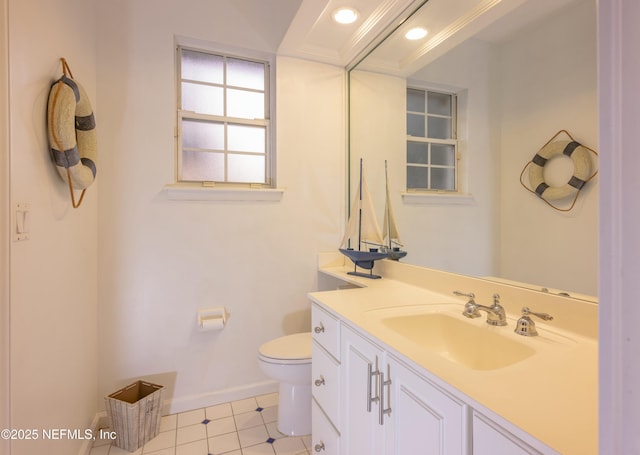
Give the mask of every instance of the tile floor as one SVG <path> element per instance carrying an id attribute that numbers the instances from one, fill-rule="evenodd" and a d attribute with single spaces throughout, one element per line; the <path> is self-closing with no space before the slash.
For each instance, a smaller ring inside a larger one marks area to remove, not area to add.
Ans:
<path id="1" fill-rule="evenodd" d="M 288 437 L 278 432 L 276 427 L 278 394 L 274 393 L 186 412 L 163 416 L 159 435 L 134 452 L 129 452 L 114 446 L 107 440 L 97 440 L 91 450 L 90 455 L 231 455 L 311 455 L 311 436 Z"/>

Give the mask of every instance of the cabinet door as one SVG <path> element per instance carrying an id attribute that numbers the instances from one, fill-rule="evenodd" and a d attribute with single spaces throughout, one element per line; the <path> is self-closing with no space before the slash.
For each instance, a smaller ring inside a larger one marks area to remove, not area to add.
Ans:
<path id="1" fill-rule="evenodd" d="M 377 396 L 379 388 L 377 371 L 379 365 L 383 364 L 382 350 L 377 346 L 344 325 L 341 329 L 341 382 L 342 414 L 340 431 L 341 435 L 342 454 L 362 454 L 373 455 L 382 453 L 382 428 L 378 423 L 378 408 L 379 400 Z"/>
<path id="2" fill-rule="evenodd" d="M 465 420 L 468 407 L 389 355 L 387 360 L 389 369 L 385 372 L 385 381 L 391 378 L 391 384 L 383 390 L 384 394 L 383 400 L 386 408 L 391 408 L 390 415 L 384 416 L 386 455 L 460 455 L 468 453 L 468 444 L 465 437 Z"/>
<path id="3" fill-rule="evenodd" d="M 550 449 L 543 452 L 535 449 L 496 423 L 481 414 L 474 412 L 472 425 L 473 427 L 473 455 L 529 455 L 556 454 L 558 453 Z"/>

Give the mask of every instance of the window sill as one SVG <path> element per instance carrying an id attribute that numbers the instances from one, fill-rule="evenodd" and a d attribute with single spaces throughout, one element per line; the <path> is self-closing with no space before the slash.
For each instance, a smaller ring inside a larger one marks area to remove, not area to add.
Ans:
<path id="1" fill-rule="evenodd" d="M 439 193 L 435 192 L 431 193 L 423 192 L 405 192 L 401 194 L 404 203 L 414 205 L 473 205 L 475 202 L 474 198 L 472 194 L 453 193 Z"/>
<path id="2" fill-rule="evenodd" d="M 190 201 L 253 201 L 276 202 L 281 200 L 285 189 L 278 188 L 238 188 L 206 187 L 199 184 L 192 184 L 177 183 L 173 184 L 167 184 L 164 188 L 169 200 Z"/>

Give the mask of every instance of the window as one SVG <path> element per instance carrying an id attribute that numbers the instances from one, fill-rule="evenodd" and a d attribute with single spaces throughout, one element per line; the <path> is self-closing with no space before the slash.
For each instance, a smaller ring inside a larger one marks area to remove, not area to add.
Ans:
<path id="1" fill-rule="evenodd" d="M 178 164 L 177 181 L 182 182 L 195 182 L 254 185 L 270 187 L 272 183 L 271 169 L 269 80 L 270 66 L 268 62 L 190 49 L 178 46 Z"/>
<path id="2" fill-rule="evenodd" d="M 457 129 L 456 94 L 437 92 L 413 88 L 407 88 L 407 191 L 457 191 Z"/>

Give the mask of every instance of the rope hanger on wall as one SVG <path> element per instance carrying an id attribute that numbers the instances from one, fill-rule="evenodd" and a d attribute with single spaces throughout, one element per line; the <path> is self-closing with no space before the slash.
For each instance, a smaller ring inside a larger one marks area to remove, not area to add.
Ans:
<path id="1" fill-rule="evenodd" d="M 82 86 L 74 80 L 71 70 L 65 59 L 61 58 L 63 76 L 52 85 L 49 95 L 47 115 L 47 122 L 49 143 L 52 158 L 61 178 L 67 182 L 69 190 L 73 208 L 78 208 L 82 202 L 87 188 L 95 181 L 96 171 L 97 147 L 95 120 L 90 101 Z M 75 199 L 75 190 L 82 190 L 79 200 Z"/>

